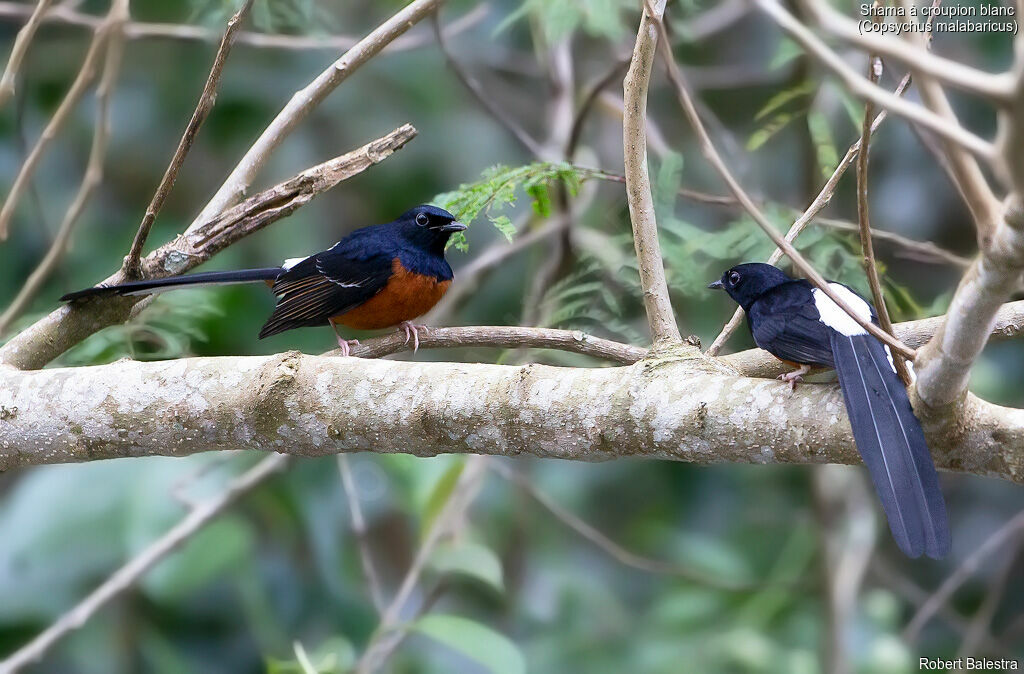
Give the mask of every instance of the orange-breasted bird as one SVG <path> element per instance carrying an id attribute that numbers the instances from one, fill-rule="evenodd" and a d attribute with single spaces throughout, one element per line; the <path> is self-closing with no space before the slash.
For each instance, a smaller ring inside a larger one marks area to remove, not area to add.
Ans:
<path id="1" fill-rule="evenodd" d="M 338 332 L 338 325 L 359 329 L 382 329 L 398 326 L 413 343 L 414 351 L 419 345 L 418 326 L 411 321 L 430 310 L 443 296 L 453 280 L 453 272 L 445 258 L 445 248 L 451 235 L 466 228 L 451 213 L 432 205 L 421 205 L 407 211 L 392 222 L 356 229 L 327 250 L 302 258 L 287 259 L 281 266 L 233 271 L 199 273 L 95 287 L 67 294 L 60 300 L 69 301 L 100 295 L 144 295 L 185 287 L 265 281 L 278 298 L 277 305 L 258 335 L 262 338 L 298 327 L 331 325 L 335 331 L 341 351 L 346 357 L 357 340 L 346 340 Z"/>

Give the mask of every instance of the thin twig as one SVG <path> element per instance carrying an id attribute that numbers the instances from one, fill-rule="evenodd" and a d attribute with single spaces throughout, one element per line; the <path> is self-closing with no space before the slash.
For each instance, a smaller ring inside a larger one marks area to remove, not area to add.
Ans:
<path id="1" fill-rule="evenodd" d="M 103 167 L 109 134 L 111 100 L 121 68 L 123 52 L 123 32 L 117 29 L 129 18 L 129 0 L 114 0 L 108 19 L 114 27 L 108 41 L 103 74 L 96 92 L 97 109 L 91 150 L 79 189 L 65 214 L 59 229 L 49 249 L 6 310 L 0 316 L 0 335 L 4 334 L 9 327 L 25 310 L 66 254 L 73 231 L 88 203 L 103 177 Z"/>
<path id="2" fill-rule="evenodd" d="M 286 454 L 272 454 L 229 483 L 223 491 L 193 509 L 173 527 L 131 559 L 91 593 L 31 641 L 0 662 L 0 674 L 12 674 L 37 661 L 58 641 L 83 625 L 99 610 L 116 597 L 131 587 L 149 570 L 169 555 L 244 494 L 250 491 L 284 467 L 291 458 Z"/>
<path id="3" fill-rule="evenodd" d="M 922 629 L 937 611 L 949 600 L 956 591 L 981 565 L 989 556 L 1024 532 L 1024 511 L 1021 511 L 997 530 L 963 560 L 959 567 L 950 575 L 918 610 L 903 631 L 903 639 L 910 644 L 916 643 Z"/>
<path id="4" fill-rule="evenodd" d="M 360 40 L 356 37 L 343 35 L 297 35 L 269 34 L 242 30 L 236 34 L 236 44 L 265 49 L 278 49 L 299 51 L 322 50 L 335 52 L 350 49 Z M 201 26 L 185 24 L 136 22 L 126 23 L 125 34 L 128 39 L 167 39 L 190 42 L 215 42 L 221 38 L 222 32 Z M 95 30 L 102 20 L 62 4 L 52 7 L 42 18 L 43 23 L 58 23 Z M 450 23 L 446 31 L 446 37 L 452 38 L 479 24 L 490 10 L 486 4 L 481 4 Z M 383 51 L 391 53 L 421 48 L 434 44 L 434 37 L 423 32 L 401 36 L 388 45 Z M 28 19 L 34 9 L 24 3 L 0 2 L 0 19 Z"/>
<path id="5" fill-rule="evenodd" d="M 461 474 L 447 501 L 421 544 L 396 594 L 383 613 L 381 620 L 362 656 L 354 668 L 355 674 L 369 674 L 380 667 L 403 639 L 406 631 L 399 628 L 399 622 L 424 569 L 438 543 L 451 532 L 456 523 L 461 520 L 477 493 L 485 476 L 489 457 L 471 456 L 466 461 Z"/>
<path id="6" fill-rule="evenodd" d="M 564 152 L 567 161 L 572 162 L 582 136 L 582 130 L 586 120 L 603 91 L 615 81 L 630 64 L 631 58 L 617 59 L 604 75 L 596 79 L 583 97 L 576 111 Z"/>
<path id="7" fill-rule="evenodd" d="M 1011 548 L 1001 567 L 989 581 L 989 586 L 982 602 L 971 621 L 957 653 L 957 657 L 964 658 L 975 655 L 986 642 L 991 640 L 990 627 L 993 619 L 1006 594 L 1006 589 L 1014 574 L 1019 568 L 1017 561 L 1021 551 L 1021 543 L 1019 540 L 1016 545 Z"/>
<path id="8" fill-rule="evenodd" d="M 632 552 L 619 545 L 594 527 L 560 505 L 547 494 L 536 487 L 529 479 L 502 462 L 492 462 L 490 468 L 525 492 L 562 523 L 621 564 L 652 574 L 681 578 L 702 585 L 732 592 L 742 592 L 764 587 L 755 583 L 739 583 L 710 576 L 700 570 L 642 556 Z"/>
<path id="9" fill-rule="evenodd" d="M 375 56 L 386 46 L 439 7 L 443 0 L 414 0 L 384 22 L 356 44 L 305 87 L 297 91 L 249 149 L 214 195 L 186 231 L 190 233 L 215 216 L 244 198 L 253 180 L 270 155 L 301 121 L 309 114 L 335 89 L 353 73 Z"/>
<path id="10" fill-rule="evenodd" d="M 870 224 L 868 190 L 868 166 L 874 109 L 873 102 L 865 100 L 860 140 L 860 147 L 856 161 L 857 205 L 859 236 L 862 253 L 862 263 L 868 282 L 880 327 L 887 333 L 893 334 L 892 324 L 881 286 L 876 263 Z M 868 80 L 876 86 L 882 73 L 882 59 L 871 53 L 868 59 Z M 905 359 L 894 353 L 893 363 L 900 378 L 906 387 L 912 383 Z M 879 7 L 880 3 L 876 0 L 874 6 Z"/>
<path id="11" fill-rule="evenodd" d="M 917 241 L 889 231 L 872 228 L 871 232 L 873 240 L 886 242 L 901 249 L 903 257 L 924 262 L 946 263 L 961 269 L 966 269 L 972 263 L 972 259 L 957 254 L 941 247 L 929 241 Z M 854 223 L 832 218 L 818 218 L 811 224 L 839 231 L 859 233 L 859 225 Z"/>
<path id="12" fill-rule="evenodd" d="M 348 505 L 352 524 L 352 530 L 357 542 L 363 571 L 372 602 L 379 614 L 383 612 L 385 604 L 380 581 L 369 545 L 366 526 L 352 469 L 347 454 L 342 453 L 337 455 L 337 460 L 344 491 Z"/>
<path id="13" fill-rule="evenodd" d="M 599 338 L 580 331 L 512 326 L 471 326 L 473 327 L 420 328 L 419 348 L 450 348 L 473 347 L 516 348 L 542 348 L 573 352 L 627 365 L 639 360 L 647 354 L 647 349 Z M 406 342 L 402 333 L 393 333 L 384 336 L 363 340 L 360 345 L 351 348 L 351 356 L 365 358 L 376 358 L 411 349 L 413 345 Z M 339 351 L 332 351 L 330 355 L 337 355 Z"/>
<path id="14" fill-rule="evenodd" d="M 124 274 L 128 278 L 138 277 L 141 253 L 152 226 L 175 182 L 181 167 L 201 127 L 215 104 L 216 94 L 226 61 L 239 27 L 252 6 L 254 0 L 246 0 L 238 10 L 228 21 L 219 45 L 210 71 L 196 106 L 169 164 L 147 208 L 123 265 Z"/>
<path id="15" fill-rule="evenodd" d="M 27 22 L 18 33 L 0 82 L 0 108 L 13 96 L 15 90 L 15 81 L 25 55 L 44 14 L 52 3 L 52 0 L 39 0 L 32 11 Z"/>
<path id="16" fill-rule="evenodd" d="M 481 107 L 502 126 L 533 156 L 541 158 L 543 153 L 540 144 L 535 140 L 512 118 L 506 113 L 505 109 L 496 103 L 484 90 L 479 81 L 464 69 L 449 49 L 444 33 L 440 23 L 438 10 L 431 14 L 431 22 L 437 44 L 442 53 L 449 68 L 462 85 L 471 93 Z"/>
<path id="17" fill-rule="evenodd" d="M 110 12 L 97 29 L 83 59 L 82 65 L 70 88 L 22 165 L 0 212 L 0 240 L 6 239 L 10 222 L 22 194 L 28 186 L 35 171 L 47 147 L 60 131 L 97 75 L 98 70 L 97 66 L 111 32 L 114 28 Z"/>
<path id="18" fill-rule="evenodd" d="M 658 45 L 657 28 L 667 0 L 655 0 L 654 6 L 645 4 L 631 61 L 623 85 L 624 89 L 623 136 L 624 171 L 626 178 L 626 190 L 644 304 L 654 344 L 678 342 L 681 338 L 670 300 L 658 236 L 656 219 L 647 161 L 646 105 L 649 82 Z"/>
<path id="19" fill-rule="evenodd" d="M 813 267 L 772 225 L 735 179 L 714 146 L 699 116 L 665 39 L 664 24 L 659 20 L 654 24 L 663 37 L 662 42 L 666 45 L 661 51 L 681 107 L 699 139 L 702 152 L 749 214 L 760 227 L 793 262 L 796 267 L 820 290 L 862 327 L 874 336 L 908 358 L 913 359 L 915 355 L 914 351 L 858 314 L 843 301 L 830 286 L 827 280 L 818 273 Z"/>
<path id="20" fill-rule="evenodd" d="M 898 97 L 868 82 L 851 68 L 834 52 L 775 0 L 752 0 L 801 46 L 839 77 L 853 94 L 862 99 L 870 100 L 894 114 L 927 128 L 942 137 L 968 150 L 992 165 L 997 159 L 997 153 L 993 144 L 928 110 Z"/>

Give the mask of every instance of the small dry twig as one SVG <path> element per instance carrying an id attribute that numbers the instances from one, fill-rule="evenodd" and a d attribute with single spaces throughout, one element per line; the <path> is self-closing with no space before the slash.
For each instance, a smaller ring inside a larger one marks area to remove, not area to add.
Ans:
<path id="1" fill-rule="evenodd" d="M 43 16 L 54 0 L 38 0 L 36 6 L 32 9 L 27 22 L 19 32 L 16 38 L 6 67 L 0 80 L 0 108 L 13 96 L 15 90 L 15 81 L 19 70 L 33 38 Z"/>
<path id="2" fill-rule="evenodd" d="M 247 0 L 228 21 L 219 45 L 210 71 L 196 106 L 169 164 L 147 208 L 122 268 L 126 278 L 138 277 L 141 252 L 152 226 L 175 182 L 181 167 L 201 127 L 215 104 L 216 94 L 226 61 L 239 27 L 252 6 L 254 0 Z"/>

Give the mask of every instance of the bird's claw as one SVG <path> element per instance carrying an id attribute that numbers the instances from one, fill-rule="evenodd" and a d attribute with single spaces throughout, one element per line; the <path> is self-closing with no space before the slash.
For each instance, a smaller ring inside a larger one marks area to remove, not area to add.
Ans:
<path id="1" fill-rule="evenodd" d="M 415 354 L 418 350 L 419 344 L 419 337 L 418 332 L 421 328 L 425 330 L 427 326 L 420 325 L 416 325 L 409 321 L 404 321 L 399 326 L 400 331 L 404 332 L 405 336 L 404 344 L 408 344 L 411 338 L 413 342 L 413 351 Z"/>
<path id="2" fill-rule="evenodd" d="M 342 356 L 346 357 L 350 356 L 351 348 L 361 345 L 358 339 L 346 340 L 339 336 L 337 342 Z"/>
<path id="3" fill-rule="evenodd" d="M 789 384 L 791 391 L 795 391 L 797 384 L 803 382 L 803 379 L 800 373 L 796 372 L 790 372 L 778 376 L 777 379 Z"/>

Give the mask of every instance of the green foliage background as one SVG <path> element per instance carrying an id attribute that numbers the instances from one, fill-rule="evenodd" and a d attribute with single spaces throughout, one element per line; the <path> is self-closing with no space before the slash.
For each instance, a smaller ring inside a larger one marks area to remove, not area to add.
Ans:
<path id="1" fill-rule="evenodd" d="M 629 569 L 573 533 L 518 488 L 492 473 L 471 510 L 465 531 L 431 558 L 423 587 L 442 588 L 426 617 L 406 625 L 411 635 L 384 668 L 396 672 L 822 672 L 821 646 L 825 629 L 822 538 L 806 466 L 703 466 L 626 459 L 598 465 L 520 459 L 508 462 L 551 498 L 633 552 L 689 567 L 713 583 Z M 541 296 L 541 322 L 643 344 L 647 338 L 622 186 L 603 172 L 621 171 L 621 126 L 607 101 L 587 120 L 576 164 L 538 163 L 476 105 L 433 46 L 378 57 L 333 94 L 277 152 L 258 180 L 267 185 L 410 121 L 421 133 L 406 149 L 279 223 L 220 254 L 208 269 L 261 266 L 326 247 L 355 226 L 386 221 L 413 204 L 434 200 L 473 224 L 448 253 L 457 273 L 485 248 L 556 218 L 560 190 L 567 193 L 576 220 L 573 253 Z M 33 672 L 302 672 L 304 660 L 320 672 L 347 672 L 376 627 L 334 458 L 302 461 L 243 500 L 60 646 Z M 140 459 L 38 468 L 0 475 L 0 653 L 9 652 L 40 630 L 184 514 L 181 494 L 193 500 L 207 496 L 260 457 L 242 451 L 224 456 Z M 689 43 L 687 21 L 713 2 L 670 3 L 677 57 L 700 90 L 730 164 L 784 231 L 858 133 L 860 106 L 808 65 L 759 18 L 746 17 L 717 39 Z M 20 324 L 24 326 L 52 309 L 61 293 L 95 283 L 117 268 L 208 72 L 213 46 L 157 39 L 131 41 L 113 105 L 113 130 L 101 188 L 76 232 L 73 250 Z M 500 105 L 538 139 L 549 132 L 543 50 L 555 40 L 571 39 L 580 93 L 633 41 L 638 5 L 621 0 L 493 1 L 483 22 L 452 41 L 452 49 Z M 677 197 L 679 188 L 724 191 L 701 158 L 660 74 L 656 73 L 649 105 L 669 152 L 650 151 L 659 220 L 673 302 L 683 330 L 709 343 L 734 307 L 703 287 L 734 262 L 766 258 L 772 247 L 747 218 Z M 955 540 L 952 558 L 942 563 L 904 560 L 880 526 L 878 560 L 859 597 L 850 634 L 855 671 L 876 674 L 918 671 L 916 656 L 953 657 L 962 635 L 941 618 L 930 623 L 916 649 L 899 637 L 914 608 L 913 587 L 931 590 L 1000 525 L 1024 507 L 1023 491 L 1002 481 L 943 474 Z M 316 354 L 333 346 L 331 331 L 311 329 L 255 339 L 273 299 L 259 288 L 232 286 L 164 295 L 135 321 L 97 334 L 62 357 L 60 366 L 194 355 L 261 354 L 296 348 Z M 217 103 L 149 240 L 156 246 L 182 230 L 281 105 L 335 56 L 330 50 L 276 51 L 238 45 L 229 62 Z M 390 597 L 461 472 L 462 458 L 419 459 L 395 454 L 354 456 L 354 470 L 369 524 L 369 541 Z M 968 217 L 940 169 L 902 122 L 889 120 L 872 145 L 873 224 L 970 255 L 974 245 Z M 0 252 L 0 298 L 12 298 L 45 250 L 85 168 L 94 112 L 90 95 L 48 154 Z M 0 185 L 7 185 L 77 71 L 88 36 L 78 27 L 44 25 L 26 63 L 17 101 L 0 114 Z M 252 16 L 258 30 L 295 34 L 363 34 L 403 3 L 257 0 Z M 550 247 L 542 244 L 517 255 L 489 274 L 449 320 L 451 325 L 516 324 Z M 890 301 L 898 320 L 940 313 L 959 275 L 956 269 L 914 261 L 889 244 L 878 244 Z M 1019 342 L 991 346 L 976 369 L 974 390 L 997 403 L 1024 405 L 1024 359 Z M 814 226 L 799 243 L 826 274 L 864 290 L 853 238 Z M 220 26 L 234 5 L 222 0 L 133 0 L 133 19 Z M 1000 653 L 1024 657 L 1020 610 L 1024 580 L 1018 564 L 991 625 Z M 1010 61 L 1010 41 L 1003 36 L 939 36 L 936 45 L 994 70 Z M 971 617 L 1014 547 L 984 565 L 953 601 L 954 610 Z M 418 359 L 510 360 L 519 355 L 477 349 L 419 353 Z M 965 102 L 961 111 L 972 128 L 991 133 L 991 113 Z M 580 356 L 540 351 L 530 358 L 553 364 L 601 366 Z M 852 172 L 829 212 L 852 219 Z M 472 9 L 472 2 L 452 0 L 442 13 L 445 21 Z M 100 15 L 106 2 L 86 0 L 79 9 Z M 18 26 L 2 25 L 6 52 Z M 730 348 L 751 346 L 744 331 Z"/>

